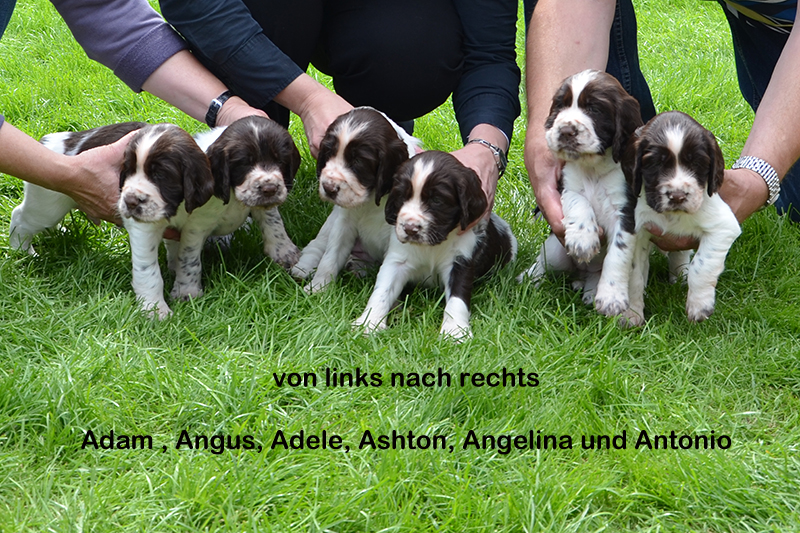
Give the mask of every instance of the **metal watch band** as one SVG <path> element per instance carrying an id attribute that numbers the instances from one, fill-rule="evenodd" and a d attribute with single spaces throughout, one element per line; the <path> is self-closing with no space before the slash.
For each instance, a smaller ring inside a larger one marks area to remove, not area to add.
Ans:
<path id="1" fill-rule="evenodd" d="M 218 113 L 221 108 L 224 104 L 233 94 L 230 90 L 227 90 L 214 99 L 212 100 L 205 117 L 206 124 L 210 127 L 215 127 Z"/>
<path id="2" fill-rule="evenodd" d="M 752 156 L 742 156 L 733 164 L 732 169 L 737 169 L 741 168 L 748 169 L 755 172 L 761 176 L 767 184 L 769 191 L 769 198 L 763 207 L 767 207 L 773 205 L 776 201 L 780 193 L 780 182 L 777 172 L 769 163 L 762 159 Z"/>
<path id="3" fill-rule="evenodd" d="M 504 151 L 497 146 L 482 138 L 477 138 L 473 139 L 470 139 L 467 144 L 477 143 L 487 147 L 491 150 L 495 158 L 495 160 L 499 173 L 499 177 L 502 177 L 507 167 L 507 157 Z"/>

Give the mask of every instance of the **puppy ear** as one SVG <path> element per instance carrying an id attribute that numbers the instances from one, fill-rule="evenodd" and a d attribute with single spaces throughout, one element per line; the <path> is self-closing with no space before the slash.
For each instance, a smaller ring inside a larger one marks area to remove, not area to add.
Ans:
<path id="1" fill-rule="evenodd" d="M 216 140 L 209 148 L 207 153 L 213 182 L 213 195 L 223 200 L 224 205 L 228 203 L 230 199 L 231 180 L 227 154 L 223 143 Z"/>
<path id="2" fill-rule="evenodd" d="M 612 146 L 612 156 L 615 162 L 620 162 L 627 146 L 630 138 L 638 128 L 643 125 L 638 101 L 633 97 L 625 93 L 622 97 L 617 108 L 615 129 L 615 133 Z"/>
<path id="3" fill-rule="evenodd" d="M 643 155 L 649 145 L 645 138 L 641 138 L 636 141 L 631 143 L 635 151 L 635 155 L 632 173 L 632 184 L 631 188 L 635 197 L 638 198 L 641 192 L 643 186 L 642 163 Z"/>
<path id="4" fill-rule="evenodd" d="M 709 150 L 710 158 L 708 182 L 708 195 L 711 196 L 719 190 L 722 185 L 724 177 L 724 157 L 714 135 L 710 131 L 706 130 L 707 141 L 710 145 Z"/>
<path id="5" fill-rule="evenodd" d="M 460 226 L 463 231 L 474 221 L 483 215 L 489 205 L 486 196 L 481 187 L 480 180 L 477 175 L 471 168 L 463 167 L 463 171 L 458 175 L 460 176 L 456 183 L 461 214 Z"/>
<path id="6" fill-rule="evenodd" d="M 390 192 L 393 186 L 395 179 L 395 175 L 401 165 L 409 159 L 406 144 L 398 137 L 388 141 L 386 151 L 379 156 L 376 180 L 375 195 L 375 199 L 376 205 L 380 205 L 380 201 L 382 197 Z"/>
<path id="7" fill-rule="evenodd" d="M 284 173 L 284 181 L 287 191 L 290 191 L 293 185 L 293 182 L 301 164 L 301 156 L 294 142 L 292 140 L 288 164 L 288 168 L 286 173 Z"/>
<path id="8" fill-rule="evenodd" d="M 185 208 L 187 213 L 191 213 L 194 209 L 203 205 L 214 195 L 214 180 L 208 158 L 204 152 L 198 148 L 185 155 L 183 165 L 183 181 Z"/>
<path id="9" fill-rule="evenodd" d="M 406 162 L 399 166 L 392 180 L 393 185 L 389 192 L 386 204 L 384 209 L 386 222 L 391 225 L 396 224 L 399 211 L 402 207 L 404 201 L 406 188 L 410 184 L 412 168 L 412 163 Z"/>
<path id="10" fill-rule="evenodd" d="M 644 127 L 640 127 L 632 134 L 622 153 L 620 164 L 627 183 L 630 189 L 634 192 L 637 197 L 641 189 L 641 171 L 639 171 L 639 182 L 637 186 L 635 177 L 637 167 L 641 165 L 640 157 L 638 156 L 640 140 Z M 638 186 L 638 190 L 634 189 Z"/>

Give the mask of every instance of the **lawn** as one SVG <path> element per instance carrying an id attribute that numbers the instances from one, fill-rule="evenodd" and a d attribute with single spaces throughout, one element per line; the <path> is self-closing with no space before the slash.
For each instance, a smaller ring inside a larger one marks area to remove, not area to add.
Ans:
<path id="1" fill-rule="evenodd" d="M 312 296 L 261 253 L 259 230 L 238 230 L 229 249 L 204 254 L 204 298 L 172 305 L 173 317 L 154 323 L 137 310 L 130 284 L 130 253 L 125 233 L 112 225 L 94 226 L 78 213 L 67 216 L 63 229 L 36 238 L 37 258 L 9 249 L 6 235 L 11 211 L 22 197 L 21 181 L 0 175 L 0 443 L 0 531 L 332 531 L 464 531 L 576 532 L 615 531 L 780 532 L 800 530 L 800 362 L 800 229 L 766 210 L 746 220 L 719 282 L 716 313 L 705 324 L 688 324 L 684 313 L 685 287 L 668 285 L 665 259 L 654 257 L 647 300 L 649 320 L 641 330 L 623 330 L 585 305 L 564 280 L 517 284 L 514 277 L 531 264 L 548 228 L 532 217 L 534 201 L 522 159 L 525 120 L 520 117 L 495 210 L 511 224 L 520 242 L 519 260 L 479 287 L 473 297 L 473 340 L 459 345 L 436 338 L 444 307 L 438 291 L 415 290 L 391 316 L 389 330 L 367 338 L 350 329 L 371 293 L 374 271 L 365 280 L 345 273 L 328 292 Z M 0 113 L 31 136 L 129 120 L 170 121 L 196 133 L 205 127 L 148 94 L 135 95 L 103 67 L 88 60 L 48 1 L 20 2 L 0 46 Z M 739 155 L 753 115 L 738 92 L 728 30 L 719 7 L 714 2 L 637 0 L 642 60 L 659 110 L 678 109 L 694 115 L 717 135 L 729 165 Z M 331 208 L 317 198 L 314 167 L 298 120 L 291 127 L 304 159 L 296 184 L 282 211 L 289 233 L 300 246 L 312 239 Z M 418 121 L 417 134 L 429 148 L 456 149 L 460 141 L 450 105 Z"/>

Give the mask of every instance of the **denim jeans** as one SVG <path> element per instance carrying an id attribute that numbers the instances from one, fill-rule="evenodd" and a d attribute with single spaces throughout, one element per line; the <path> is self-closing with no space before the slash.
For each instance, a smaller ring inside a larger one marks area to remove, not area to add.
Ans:
<path id="1" fill-rule="evenodd" d="M 745 18 L 733 14 L 720 2 L 730 25 L 740 90 L 753 110 L 757 109 L 788 36 L 765 27 L 759 23 L 753 24 Z M 607 71 L 616 77 L 627 91 L 640 101 L 642 117 L 645 122 L 656 115 L 650 90 L 639 66 L 636 18 L 631 0 L 618 0 L 611 30 Z M 781 193 L 775 205 L 780 214 L 788 213 L 793 221 L 800 223 L 800 162 L 790 169 L 781 184 Z M 536 0 L 525 0 L 526 24 L 536 4 Z"/>

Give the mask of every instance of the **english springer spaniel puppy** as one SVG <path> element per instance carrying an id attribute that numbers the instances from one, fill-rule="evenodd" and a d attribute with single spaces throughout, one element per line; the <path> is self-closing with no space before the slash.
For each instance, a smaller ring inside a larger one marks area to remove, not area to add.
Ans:
<path id="1" fill-rule="evenodd" d="M 55 133 L 45 136 L 41 143 L 53 150 L 71 156 L 91 148 L 115 142 L 131 131 L 138 130 L 125 150 L 120 176 L 120 198 L 117 206 L 129 235 L 131 246 L 134 291 L 143 309 L 152 311 L 160 317 L 166 316 L 170 311 L 163 297 L 163 283 L 158 265 L 158 244 L 170 220 L 185 219 L 192 212 L 207 203 L 214 191 L 214 183 L 207 157 L 188 133 L 176 126 L 169 124 L 151 125 L 133 122 L 99 127 L 88 131 Z M 31 242 L 34 235 L 59 223 L 67 212 L 78 206 L 66 195 L 26 183 L 24 200 L 12 213 L 10 242 L 13 247 L 34 253 Z"/>
<path id="2" fill-rule="evenodd" d="M 370 332 L 386 327 L 386 317 L 407 283 L 421 283 L 445 288 L 446 305 L 440 335 L 458 340 L 471 337 L 469 321 L 473 280 L 488 273 L 495 265 L 504 265 L 516 256 L 517 242 L 508 224 L 495 214 L 465 232 L 468 226 L 484 214 L 488 204 L 476 173 L 463 165 L 451 154 L 437 151 L 428 151 L 417 155 L 402 165 L 398 171 L 385 208 L 385 220 L 393 226 L 389 247 L 378 274 L 375 287 L 364 312 L 353 324 Z"/>
<path id="3" fill-rule="evenodd" d="M 333 210 L 315 238 L 303 250 L 299 260 L 292 270 L 292 276 L 305 280 L 314 272 L 313 278 L 305 290 L 312 292 L 323 290 L 338 274 L 346 264 L 357 240 L 368 255 L 377 260 L 382 259 L 386 253 L 392 228 L 386 223 L 382 201 L 391 189 L 395 172 L 401 164 L 415 154 L 419 142 L 382 113 L 367 107 L 360 107 L 340 116 L 330 125 L 321 143 L 317 165 L 320 198 L 335 204 Z"/>
<path id="4" fill-rule="evenodd" d="M 729 207 L 717 193 L 723 182 L 724 160 L 714 135 L 689 116 L 680 112 L 672 111 L 659 114 L 637 132 L 623 162 L 623 168 L 633 184 L 633 189 L 638 198 L 635 212 L 636 230 L 632 268 L 629 287 L 630 307 L 622 316 L 631 326 L 644 324 L 644 292 L 649 271 L 650 233 L 644 226 L 652 223 L 666 233 L 697 238 L 700 244 L 689 264 L 689 252 L 670 253 L 670 271 L 686 272 L 688 288 L 686 307 L 688 319 L 693 322 L 703 321 L 713 313 L 715 305 L 715 289 L 729 249 L 741 232 L 738 221 Z"/>
<path id="5" fill-rule="evenodd" d="M 597 311 L 606 315 L 618 315 L 628 307 L 627 287 L 633 243 L 635 199 L 620 166 L 620 161 L 629 138 L 642 123 L 638 102 L 624 90 L 614 77 L 604 72 L 587 70 L 566 78 L 554 96 L 545 127 L 545 135 L 548 146 L 557 159 L 564 162 L 562 173 L 562 202 L 565 230 L 565 249 L 554 235 L 549 236 L 542 248 L 536 262 L 525 274 L 539 280 L 547 270 L 579 271 L 583 279 L 577 283 L 584 289 L 584 301 L 589 304 L 593 298 Z M 607 244 L 600 274 L 597 265 L 601 247 L 599 228 L 603 229 Z"/>
<path id="6" fill-rule="evenodd" d="M 219 127 L 195 136 L 198 145 L 207 154 L 214 181 L 214 197 L 202 208 L 185 219 L 171 220 L 169 225 L 181 229 L 181 242 L 167 241 L 170 264 L 177 273 L 171 296 L 176 299 L 189 299 L 202 295 L 200 255 L 206 239 L 212 235 L 225 235 L 237 230 L 251 215 L 261 229 L 265 254 L 287 270 L 298 261 L 299 251 L 287 234 L 278 208 L 286 199 L 302 159 L 290 134 L 276 122 L 263 117 L 249 116 L 240 119 L 226 127 Z"/>

